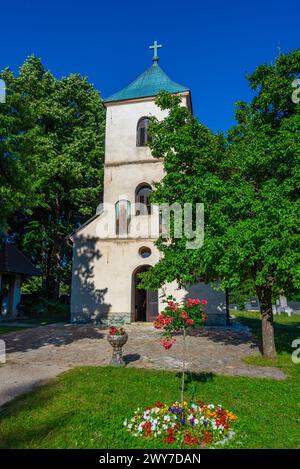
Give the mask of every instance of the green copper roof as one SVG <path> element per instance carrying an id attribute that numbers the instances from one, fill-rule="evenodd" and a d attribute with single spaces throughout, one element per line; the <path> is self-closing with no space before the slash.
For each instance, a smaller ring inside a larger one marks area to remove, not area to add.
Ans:
<path id="1" fill-rule="evenodd" d="M 151 67 L 150 67 L 135 80 L 125 88 L 104 100 L 104 102 L 109 102 L 139 98 L 152 96 L 156 96 L 161 91 L 166 91 L 172 93 L 178 93 L 180 92 L 189 91 L 187 87 L 178 84 L 171 80 L 158 64 L 155 60 Z"/>

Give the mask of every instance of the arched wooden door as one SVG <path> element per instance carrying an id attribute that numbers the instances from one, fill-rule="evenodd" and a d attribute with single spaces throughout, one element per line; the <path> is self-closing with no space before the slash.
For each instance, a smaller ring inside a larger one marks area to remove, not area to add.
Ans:
<path id="1" fill-rule="evenodd" d="M 147 300 L 147 311 L 146 313 L 147 321 L 152 322 L 155 320 L 158 314 L 158 292 L 157 290 L 155 291 L 148 291 L 146 292 Z"/>
<path id="2" fill-rule="evenodd" d="M 133 308 L 133 320 L 136 321 L 150 322 L 154 321 L 158 313 L 158 291 L 151 291 L 143 289 L 138 288 L 139 280 L 138 274 L 147 271 L 150 267 L 149 265 L 145 265 L 137 268 L 133 275 L 133 299 L 134 303 Z"/>

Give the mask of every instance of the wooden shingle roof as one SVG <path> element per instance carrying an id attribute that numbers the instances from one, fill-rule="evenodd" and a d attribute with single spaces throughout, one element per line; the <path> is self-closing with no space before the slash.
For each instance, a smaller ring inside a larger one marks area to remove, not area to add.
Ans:
<path id="1" fill-rule="evenodd" d="M 0 273 L 11 273 L 24 275 L 31 276 L 41 276 L 42 272 L 34 266 L 31 262 L 16 246 L 9 244 L 0 244 Z"/>

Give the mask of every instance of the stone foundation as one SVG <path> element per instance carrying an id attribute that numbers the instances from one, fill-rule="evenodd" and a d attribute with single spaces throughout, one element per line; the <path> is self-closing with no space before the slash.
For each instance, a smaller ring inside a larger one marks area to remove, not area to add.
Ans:
<path id="1" fill-rule="evenodd" d="M 85 323 L 99 324 L 104 326 L 129 324 L 131 321 L 131 313 L 112 313 L 104 316 L 103 313 L 96 313 L 91 315 L 89 312 L 85 312 L 79 313 L 78 312 L 74 313 L 71 312 L 71 323 L 76 324 L 87 324 Z"/>
<path id="2" fill-rule="evenodd" d="M 77 313 L 71 313 L 71 323 L 78 324 L 87 324 L 85 323 L 99 324 L 104 326 L 129 324 L 135 321 L 131 321 L 131 313 L 109 313 L 108 315 L 104 315 L 100 313 L 96 313 L 92 315 L 87 312 Z M 211 326 L 217 326 L 222 327 L 227 326 L 227 320 L 226 314 L 219 314 L 209 313 L 206 325 Z"/>

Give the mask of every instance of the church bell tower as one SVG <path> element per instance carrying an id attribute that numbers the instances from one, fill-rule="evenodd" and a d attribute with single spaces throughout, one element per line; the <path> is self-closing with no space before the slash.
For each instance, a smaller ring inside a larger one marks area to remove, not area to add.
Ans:
<path id="1" fill-rule="evenodd" d="M 150 203 L 149 197 L 155 183 L 163 178 L 163 161 L 153 157 L 148 145 L 149 141 L 148 129 L 150 116 L 154 116 L 161 121 L 168 114 L 156 106 L 155 101 L 157 94 L 162 91 L 179 95 L 183 105 L 191 110 L 191 94 L 188 88 L 172 81 L 159 65 L 158 49 L 162 46 L 156 42 L 150 47 L 153 51 L 152 65 L 125 88 L 105 99 L 106 117 L 104 183 L 103 205 L 92 218 L 72 235 L 73 245 L 73 270 L 71 312 L 72 322 L 91 321 L 107 324 L 129 323 L 136 321 L 153 321 L 160 308 L 160 291 L 152 292 L 137 288 L 139 273 L 148 269 L 159 261 L 160 254 L 154 243 L 157 237 L 147 227 L 154 226 L 158 218 Z M 178 290 L 175 283 L 167 286 L 167 293 L 181 299 L 187 294 L 186 290 Z M 106 230 L 107 225 L 113 226 L 113 230 Z M 144 228 L 137 231 L 137 227 Z"/>

